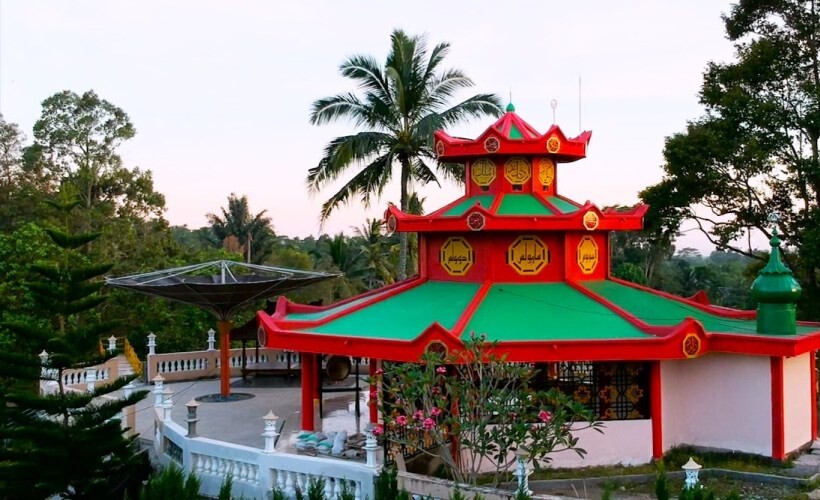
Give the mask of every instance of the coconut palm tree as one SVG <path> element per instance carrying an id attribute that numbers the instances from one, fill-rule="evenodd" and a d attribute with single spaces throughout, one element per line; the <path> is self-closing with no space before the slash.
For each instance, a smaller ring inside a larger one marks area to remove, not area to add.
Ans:
<path id="1" fill-rule="evenodd" d="M 384 234 L 384 220 L 368 218 L 363 226 L 354 228 L 355 236 L 354 240 L 358 247 L 359 254 L 362 258 L 366 273 L 365 283 L 368 289 L 373 289 L 380 286 L 392 283 L 393 279 L 392 267 L 389 261 L 391 246 L 390 238 Z"/>
<path id="2" fill-rule="evenodd" d="M 228 208 L 221 207 L 222 217 L 211 212 L 206 215 L 208 221 L 215 236 L 221 244 L 231 250 L 241 252 L 248 263 L 263 263 L 265 259 L 271 255 L 275 241 L 270 218 L 265 216 L 266 209 L 254 215 L 250 211 L 248 199 L 246 195 L 239 197 L 232 192 L 228 198 Z M 234 246 L 239 248 L 230 248 Z"/>
<path id="3" fill-rule="evenodd" d="M 449 104 L 457 92 L 475 85 L 461 70 L 440 68 L 450 45 L 442 42 L 429 51 L 424 36 L 409 36 L 399 29 L 391 34 L 391 48 L 383 67 L 370 55 L 354 55 L 341 64 L 340 73 L 358 84 L 360 93 L 347 92 L 313 102 L 310 118 L 311 124 L 320 125 L 342 120 L 350 120 L 361 130 L 354 134 L 335 138 L 325 148 L 324 155 L 316 167 L 309 170 L 307 180 L 310 191 L 316 192 L 349 170 L 356 168 L 356 174 L 322 205 L 321 220 L 326 220 L 334 209 L 354 197 L 359 197 L 367 206 L 373 196 L 381 196 L 397 166 L 400 183 L 400 208 L 407 211 L 411 183 L 422 184 L 439 181 L 435 170 L 445 177 L 460 179 L 463 170 L 447 164 L 432 166 L 436 161 L 432 140 L 435 129 L 452 126 L 471 118 L 501 114 L 501 99 L 493 94 L 477 94 L 454 105 Z M 400 279 L 406 278 L 407 250 L 407 234 L 401 233 L 398 273 Z"/>

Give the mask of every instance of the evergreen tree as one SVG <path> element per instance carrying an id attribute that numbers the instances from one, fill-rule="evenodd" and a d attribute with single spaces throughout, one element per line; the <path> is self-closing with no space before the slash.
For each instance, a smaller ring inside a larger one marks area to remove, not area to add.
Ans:
<path id="1" fill-rule="evenodd" d="M 63 215 L 63 229 L 49 228 L 44 230 L 56 248 L 55 258 L 33 264 L 32 270 L 37 279 L 29 284 L 30 291 L 43 315 L 51 320 L 47 326 L 25 322 L 10 323 L 5 326 L 17 336 L 17 352 L 0 352 L 0 468 L 0 498 L 46 498 L 56 495 L 72 499 L 122 498 L 126 490 L 139 484 L 147 468 L 145 458 L 137 453 L 136 443 L 123 435 L 119 417 L 125 407 L 138 403 L 148 392 L 139 390 L 126 399 L 112 396 L 135 377 L 123 377 L 104 385 L 98 384 L 92 392 L 78 391 L 63 384 L 63 373 L 70 369 L 82 369 L 102 363 L 115 354 L 100 355 L 99 351 L 100 339 L 108 335 L 115 324 L 98 320 L 97 307 L 106 299 L 99 293 L 103 283 L 99 278 L 113 266 L 92 262 L 84 251 L 88 244 L 99 237 L 99 233 L 73 233 L 68 229 L 71 212 L 80 202 L 51 203 Z M 38 366 L 37 353 L 44 349 L 49 354 L 42 367 Z M 38 386 L 45 383 L 53 388 L 42 395 Z"/>

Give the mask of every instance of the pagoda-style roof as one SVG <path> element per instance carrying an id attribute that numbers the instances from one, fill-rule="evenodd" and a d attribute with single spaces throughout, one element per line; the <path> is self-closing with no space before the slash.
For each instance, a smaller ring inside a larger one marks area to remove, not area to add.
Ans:
<path id="1" fill-rule="evenodd" d="M 713 352 L 785 356 L 792 356 L 820 348 L 820 324 L 800 323 L 794 336 L 756 334 L 755 312 L 734 310 L 704 304 L 702 298 L 684 299 L 616 279 L 543 283 L 472 283 L 415 278 L 326 307 L 299 305 L 280 297 L 274 314 L 259 312 L 260 335 L 267 346 L 330 354 L 369 356 L 400 361 L 416 361 L 431 343 L 439 343 L 449 349 L 458 349 L 472 332 L 487 335 L 511 361 L 627 360 L 672 359 L 694 357 Z"/>
<path id="2" fill-rule="evenodd" d="M 573 138 L 569 138 L 558 126 L 553 124 L 543 135 L 518 116 L 513 106 L 509 105 L 504 115 L 475 139 L 453 137 L 442 130 L 436 131 L 434 135 L 436 152 L 441 160 L 452 161 L 459 161 L 474 157 L 493 155 L 554 155 L 555 160 L 560 163 L 571 162 L 584 158 L 591 135 L 591 131 L 585 131 Z"/>
<path id="3" fill-rule="evenodd" d="M 478 230 L 545 230 L 550 231 L 573 230 L 641 230 L 643 217 L 648 209 L 647 205 L 640 204 L 629 208 L 612 207 L 600 208 L 588 201 L 582 205 L 558 194 L 545 196 L 529 193 L 495 193 L 462 197 L 428 215 L 413 215 L 404 213 L 397 206 L 389 205 L 384 217 L 392 231 L 426 232 Z M 480 214 L 481 227 L 474 224 L 475 214 Z"/>

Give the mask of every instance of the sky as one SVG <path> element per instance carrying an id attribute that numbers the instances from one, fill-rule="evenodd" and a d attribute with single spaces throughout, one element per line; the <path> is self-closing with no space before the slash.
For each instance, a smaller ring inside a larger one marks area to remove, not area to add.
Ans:
<path id="1" fill-rule="evenodd" d="M 196 228 L 206 224 L 206 214 L 226 205 L 228 194 L 248 195 L 253 211 L 267 210 L 277 233 L 297 237 L 350 230 L 370 217 L 381 217 L 389 201 L 398 203 L 398 185 L 388 186 L 384 197 L 365 208 L 357 200 L 336 211 L 322 227 L 319 221 L 320 204 L 342 184 L 331 185 L 315 196 L 306 192 L 306 171 L 317 164 L 329 139 L 355 131 L 351 122 L 315 127 L 307 121 L 313 100 L 356 89 L 354 84 L 337 74 L 339 65 L 352 54 L 370 54 L 383 61 L 389 49 L 389 35 L 395 27 L 412 34 L 427 34 L 431 45 L 445 40 L 452 45 L 444 66 L 462 68 L 477 84 L 459 97 L 491 91 L 514 103 L 518 114 L 543 133 L 552 122 L 551 100 L 557 100 L 556 122 L 570 137 L 585 129 L 594 131 L 586 159 L 558 168 L 559 192 L 579 202 L 590 200 L 600 206 L 637 203 L 639 190 L 661 180 L 663 138 L 683 130 L 687 122 L 703 113 L 696 97 L 707 62 L 731 60 L 734 48 L 724 35 L 721 17 L 732 5 L 725 0 L 651 1 L 588 0 L 583 2 L 523 1 L 378 2 L 374 1 L 121 1 L 0 0 L 0 109 L 6 120 L 17 123 L 29 135 L 45 98 L 64 89 L 81 93 L 89 89 L 128 112 L 138 135 L 120 149 L 125 164 L 153 171 L 155 189 L 165 195 L 169 223 Z M 463 188 L 447 183 L 418 187 L 428 213 L 457 198 Z M 494 121 L 487 117 L 447 131 L 453 135 L 474 137 Z M 695 230 L 681 236 L 677 247 L 693 246 L 707 253 L 712 246 Z"/>

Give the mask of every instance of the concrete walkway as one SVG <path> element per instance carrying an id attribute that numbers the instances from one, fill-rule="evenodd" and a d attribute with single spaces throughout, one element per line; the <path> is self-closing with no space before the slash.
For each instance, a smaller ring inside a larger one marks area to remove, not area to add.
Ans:
<path id="1" fill-rule="evenodd" d="M 231 402 L 199 402 L 197 432 L 200 436 L 258 448 L 263 448 L 262 432 L 264 427 L 263 416 L 272 410 L 280 418 L 278 426 L 284 425 L 277 447 L 282 450 L 294 452 L 295 437 L 301 429 L 301 391 L 298 379 L 287 379 L 280 377 L 260 377 L 250 385 L 244 385 L 240 378 L 232 379 L 231 393 L 253 394 L 253 398 Z M 324 395 L 324 419 L 315 418 L 318 430 L 346 430 L 350 436 L 358 431 L 354 408 L 354 393 L 330 393 Z M 172 419 L 184 427 L 187 411 L 185 404 L 198 397 L 219 393 L 219 379 L 171 383 L 164 386 L 174 390 Z M 137 405 L 136 429 L 142 438 L 154 440 L 154 395 L 152 393 Z M 360 383 L 362 390 L 360 396 L 361 426 L 366 425 L 368 416 L 368 387 L 363 376 Z M 352 387 L 355 378 L 351 377 L 341 384 Z M 147 385 L 138 388 L 153 391 L 153 385 Z"/>

